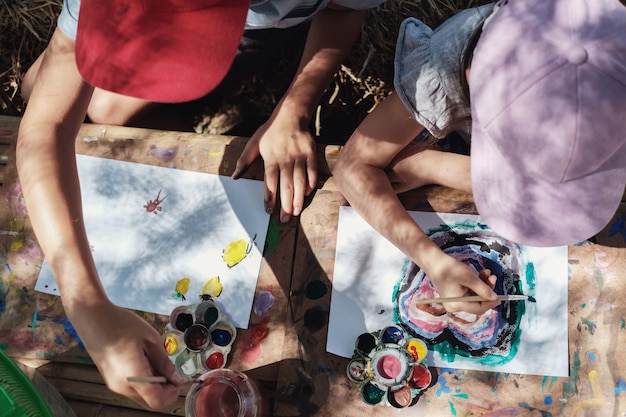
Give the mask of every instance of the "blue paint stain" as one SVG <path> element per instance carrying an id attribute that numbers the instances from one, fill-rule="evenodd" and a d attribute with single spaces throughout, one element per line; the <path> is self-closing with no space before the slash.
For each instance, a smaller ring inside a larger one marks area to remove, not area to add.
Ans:
<path id="1" fill-rule="evenodd" d="M 55 343 L 65 346 L 66 346 L 66 345 L 62 338 L 58 335 L 55 338 Z"/>
<path id="2" fill-rule="evenodd" d="M 548 395 L 544 399 L 544 404 L 546 405 L 550 405 L 554 402 L 553 401 L 552 397 Z"/>
<path id="3" fill-rule="evenodd" d="M 524 402 L 519 403 L 517 404 L 522 408 L 524 408 L 530 411 L 537 411 L 542 414 L 540 415 L 543 417 L 553 417 L 552 413 L 548 412 L 549 411 L 540 410 L 531 406 Z"/>
<path id="4" fill-rule="evenodd" d="M 437 382 L 441 387 L 436 391 L 436 395 L 439 397 L 442 393 L 450 393 L 451 391 L 450 387 L 449 387 L 445 384 L 447 383 L 446 378 L 440 375 L 438 378 Z"/>
<path id="5" fill-rule="evenodd" d="M 12 270 L 9 264 L 10 263 L 5 263 L 5 265 L 7 269 L 11 274 Z"/>
<path id="6" fill-rule="evenodd" d="M 64 329 L 65 333 L 69 335 L 75 339 L 76 340 L 81 351 L 85 351 L 85 347 L 76 331 L 71 323 L 68 318 L 63 318 L 55 321 L 57 322 L 64 325 Z"/>
<path id="7" fill-rule="evenodd" d="M 616 387 L 615 388 L 615 395 L 618 395 L 625 391 L 626 391 L 626 382 L 622 379 L 620 378 Z"/>
<path id="8" fill-rule="evenodd" d="M 608 233 L 609 236 L 612 236 L 618 233 L 621 235 L 623 240 L 626 241 L 626 224 L 625 220 L 624 215 L 619 215 L 615 222 L 612 225 Z"/>
<path id="9" fill-rule="evenodd" d="M 595 353 L 593 352 L 588 352 L 587 357 L 590 361 L 595 361 L 597 358 Z"/>

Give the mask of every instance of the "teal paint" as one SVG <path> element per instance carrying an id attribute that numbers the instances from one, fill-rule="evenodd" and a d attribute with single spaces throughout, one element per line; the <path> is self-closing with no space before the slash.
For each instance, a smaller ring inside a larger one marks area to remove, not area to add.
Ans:
<path id="1" fill-rule="evenodd" d="M 626 322 L 624 318 L 621 318 L 620 323 L 620 327 L 621 329 L 625 329 L 626 327 Z"/>
<path id="2" fill-rule="evenodd" d="M 566 399 L 570 398 L 577 394 L 577 384 L 579 381 L 579 372 L 581 363 L 578 351 L 574 352 L 574 356 L 572 365 L 570 369 L 570 373 L 569 380 L 563 383 L 563 397 Z"/>
<path id="3" fill-rule="evenodd" d="M 457 416 L 457 412 L 455 408 L 453 403 L 451 401 L 447 401 L 449 402 L 451 414 L 454 416 Z"/>

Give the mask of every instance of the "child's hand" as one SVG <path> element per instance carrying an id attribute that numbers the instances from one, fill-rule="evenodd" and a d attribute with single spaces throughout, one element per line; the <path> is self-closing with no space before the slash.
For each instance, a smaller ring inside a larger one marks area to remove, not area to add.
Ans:
<path id="1" fill-rule="evenodd" d="M 158 409 L 171 404 L 177 400 L 180 392 L 180 387 L 186 380 L 179 375 L 164 349 L 158 332 L 134 312 L 116 306 L 108 302 L 100 303 L 96 302 L 97 306 L 81 306 L 74 310 L 70 320 L 75 327 L 89 354 L 101 373 L 108 388 L 117 393 L 125 396 L 150 409 Z M 150 376 L 166 376 L 169 382 L 165 384 L 137 382 L 127 382 L 127 376 Z"/>
<path id="2" fill-rule="evenodd" d="M 462 311 L 474 314 L 481 315 L 490 309 L 497 307 L 500 303 L 493 289 L 496 283 L 497 277 L 491 274 L 491 270 L 485 269 L 477 274 L 474 269 L 450 256 L 447 255 L 441 259 L 440 268 L 437 268 L 436 276 L 428 274 L 440 297 L 456 297 L 470 295 L 478 295 L 490 301 L 474 302 L 463 302 L 445 303 L 444 306 L 448 312 L 457 312 Z"/>

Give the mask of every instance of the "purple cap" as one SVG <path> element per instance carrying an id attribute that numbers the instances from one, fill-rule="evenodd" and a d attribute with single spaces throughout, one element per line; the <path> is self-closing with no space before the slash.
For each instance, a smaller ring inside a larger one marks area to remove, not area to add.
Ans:
<path id="1" fill-rule="evenodd" d="M 617 0 L 504 0 L 497 5 L 492 19 L 487 22 L 475 50 L 471 66 L 470 87 L 472 118 L 471 168 L 473 195 L 481 220 L 503 237 L 522 244 L 537 246 L 552 246 L 574 244 L 593 236 L 608 224 L 619 206 L 626 182 L 626 12 L 626 8 Z"/>

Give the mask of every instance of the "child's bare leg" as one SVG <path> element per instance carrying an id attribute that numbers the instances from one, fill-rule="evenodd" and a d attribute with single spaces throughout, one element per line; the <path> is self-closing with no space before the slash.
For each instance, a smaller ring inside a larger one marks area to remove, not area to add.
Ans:
<path id="1" fill-rule="evenodd" d="M 87 114 L 91 122 L 99 124 L 106 124 L 147 128 L 174 130 L 185 130 L 189 131 L 193 128 L 190 123 L 185 123 L 185 119 L 172 106 L 156 103 L 141 99 L 122 95 L 96 88 L 89 105 Z"/>
<path id="2" fill-rule="evenodd" d="M 430 145 L 417 141 L 413 141 L 396 156 L 387 169 L 387 174 L 394 188 L 397 193 L 419 188 L 426 185 L 435 184 L 446 186 L 466 192 L 471 193 L 470 160 L 467 156 L 454 153 L 435 150 Z"/>
<path id="3" fill-rule="evenodd" d="M 45 49 L 40 56 L 35 60 L 31 66 L 27 71 L 22 80 L 20 86 L 20 92 L 22 97 L 25 102 L 28 102 L 31 93 L 38 73 L 45 54 Z"/>

